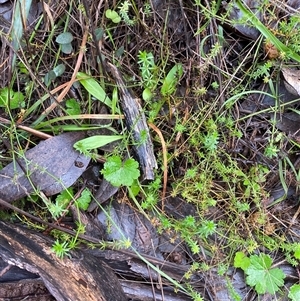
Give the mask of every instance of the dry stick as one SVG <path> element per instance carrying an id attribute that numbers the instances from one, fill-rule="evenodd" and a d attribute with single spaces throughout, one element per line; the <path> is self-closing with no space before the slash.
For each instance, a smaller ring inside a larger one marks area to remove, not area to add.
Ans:
<path id="1" fill-rule="evenodd" d="M 117 86 L 120 92 L 120 104 L 125 117 L 125 123 L 127 128 L 132 135 L 134 143 L 133 147 L 143 173 L 143 180 L 154 180 L 154 169 L 157 169 L 157 164 L 156 159 L 154 155 L 152 141 L 149 133 L 149 129 L 147 123 L 145 115 L 140 104 L 138 100 L 130 91 L 126 86 L 121 74 L 116 66 L 108 62 L 107 66 L 114 78 Z M 144 134 L 142 137 L 142 133 Z"/>
<path id="2" fill-rule="evenodd" d="M 53 137 L 53 136 L 39 131 L 26 126 L 16 124 L 16 127 L 25 131 L 38 137 L 42 139 L 47 139 Z M 0 117 L 0 122 L 11 125 L 13 123 L 10 120 Z"/>
<path id="3" fill-rule="evenodd" d="M 164 201 L 166 193 L 167 183 L 168 176 L 168 172 L 167 167 L 168 169 L 167 162 L 167 150 L 165 141 L 163 136 L 161 132 L 154 124 L 150 123 L 147 124 L 158 134 L 158 135 L 161 141 L 163 153 L 163 158 L 164 174 L 163 179 L 164 177 L 163 183 L 162 202 L 162 212 L 164 209 Z"/>
<path id="4" fill-rule="evenodd" d="M 0 198 L 0 205 L 12 210 L 27 217 L 32 220 L 45 225 L 51 228 L 53 228 L 66 233 L 74 237 L 79 236 L 77 237 L 81 239 L 95 244 L 100 244 L 101 240 L 88 235 L 82 234 L 77 235 L 76 231 L 60 226 L 56 224 L 50 223 L 35 216 L 11 204 Z M 143 254 L 144 258 L 153 264 L 157 264 L 162 267 L 163 266 L 167 267 L 176 268 L 182 271 L 188 271 L 190 267 L 187 265 L 180 265 L 165 261 L 152 256 L 151 255 Z M 140 257 L 136 255 L 133 251 L 125 249 L 121 249 L 116 252 L 122 253 L 137 259 L 140 259 Z M 114 249 L 109 246 L 107 246 L 107 249 Z"/>
<path id="5" fill-rule="evenodd" d="M 85 29 L 78 57 L 77 61 L 71 80 L 69 81 L 64 89 L 57 98 L 56 101 L 57 102 L 52 103 L 43 113 L 42 111 L 41 117 L 43 118 L 49 114 L 57 105 L 59 103 L 63 100 L 65 96 L 68 92 L 73 84 L 76 80 L 76 77 L 80 67 L 83 57 L 84 54 L 88 36 L 88 28 L 89 27 L 85 26 Z"/>

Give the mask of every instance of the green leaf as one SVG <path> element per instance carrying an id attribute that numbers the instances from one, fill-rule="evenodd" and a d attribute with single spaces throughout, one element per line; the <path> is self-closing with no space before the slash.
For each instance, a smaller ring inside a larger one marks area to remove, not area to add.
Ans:
<path id="1" fill-rule="evenodd" d="M 104 146 L 112 142 L 119 140 L 123 138 L 123 136 L 119 135 L 96 135 L 78 141 L 74 144 L 74 148 L 78 151 L 83 153 L 90 150 L 99 148 L 100 147 Z"/>
<path id="2" fill-rule="evenodd" d="M 84 87 L 91 95 L 105 104 L 109 107 L 112 108 L 112 103 L 110 99 L 105 92 L 98 82 L 94 79 L 86 74 L 82 72 L 78 72 L 77 76 L 76 76 L 79 81 Z"/>
<path id="3" fill-rule="evenodd" d="M 95 31 L 96 40 L 98 41 L 102 39 L 104 35 L 105 32 L 103 28 L 96 28 Z"/>
<path id="4" fill-rule="evenodd" d="M 82 192 L 80 197 L 77 200 L 76 198 L 76 203 L 79 209 L 81 209 L 85 211 L 88 208 L 91 201 L 92 200 L 91 195 L 91 191 L 89 189 L 85 188 Z"/>
<path id="5" fill-rule="evenodd" d="M 272 260 L 270 256 L 265 254 L 260 254 L 260 256 L 254 255 L 250 256 L 250 263 L 249 267 L 245 271 L 246 275 L 247 275 L 246 279 L 246 283 L 251 286 L 255 288 L 256 292 L 259 294 L 263 294 L 267 292 L 271 294 L 275 294 L 284 284 L 285 275 L 281 269 L 277 268 L 270 269 L 272 264 Z"/>
<path id="6" fill-rule="evenodd" d="M 72 188 L 68 188 L 59 193 L 55 200 L 55 202 L 56 204 L 61 206 L 64 210 L 67 207 L 73 196 L 74 195 L 73 190 Z"/>
<path id="7" fill-rule="evenodd" d="M 73 98 L 66 100 L 66 107 L 67 107 L 66 111 L 67 111 L 69 115 L 79 115 L 81 112 L 80 108 L 80 104 L 76 101 L 77 100 Z"/>
<path id="8" fill-rule="evenodd" d="M 294 250 L 294 256 L 296 259 L 300 259 L 300 244 L 297 244 Z"/>
<path id="9" fill-rule="evenodd" d="M 73 40 L 73 35 L 69 32 L 65 32 L 60 34 L 56 37 L 56 42 L 59 44 L 63 45 L 64 44 L 70 44 Z"/>
<path id="10" fill-rule="evenodd" d="M 53 72 L 54 72 L 56 76 L 60 76 L 64 73 L 65 69 L 65 65 L 64 64 L 60 64 L 56 66 L 53 70 Z"/>
<path id="11" fill-rule="evenodd" d="M 105 16 L 112 21 L 112 22 L 117 24 L 118 23 L 121 21 L 121 18 L 117 12 L 113 10 L 107 9 L 105 13 Z"/>
<path id="12" fill-rule="evenodd" d="M 48 88 L 50 84 L 56 77 L 57 77 L 54 71 L 52 70 L 49 71 L 49 72 L 45 74 L 44 81 L 45 84 Z"/>
<path id="13" fill-rule="evenodd" d="M 289 298 L 293 301 L 299 301 L 300 299 L 300 286 L 299 284 L 295 284 L 291 286 L 290 291 L 288 295 Z"/>
<path id="14" fill-rule="evenodd" d="M 28 0 L 24 1 L 16 1 L 13 10 L 13 14 L 11 30 L 10 30 L 12 42 L 12 47 L 14 50 L 13 58 L 11 68 L 14 69 L 13 67 L 14 67 L 16 60 L 16 54 L 19 48 L 20 47 L 24 29 L 24 20 L 27 20 L 31 6 L 32 2 L 32 0 Z M 2 10 L 1 14 L 2 16 L 4 12 Z"/>
<path id="15" fill-rule="evenodd" d="M 143 90 L 142 97 L 144 101 L 149 101 L 153 98 L 153 94 L 149 88 L 146 88 Z"/>
<path id="16" fill-rule="evenodd" d="M 131 197 L 135 197 L 137 196 L 141 189 L 140 184 L 139 186 L 139 182 L 138 180 L 134 180 L 132 185 L 130 187 L 129 193 Z"/>
<path id="17" fill-rule="evenodd" d="M 72 188 L 67 188 L 69 189 L 64 190 L 58 194 L 58 195 L 55 200 L 55 203 L 51 202 L 47 203 L 46 205 L 53 218 L 56 219 L 66 212 L 66 209 L 74 194 Z"/>
<path id="18" fill-rule="evenodd" d="M 172 94 L 175 90 L 178 83 L 183 73 L 183 69 L 181 64 L 176 64 L 169 72 L 163 82 L 163 84 L 161 88 L 161 92 L 163 96 L 168 96 Z"/>
<path id="19" fill-rule="evenodd" d="M 71 54 L 73 52 L 73 48 L 71 44 L 70 43 L 68 44 L 62 44 L 61 47 L 61 51 L 66 54 Z"/>
<path id="20" fill-rule="evenodd" d="M 250 263 L 250 259 L 242 252 L 236 252 L 234 260 L 234 267 L 243 269 L 244 270 L 245 270 L 249 267 Z"/>
<path id="21" fill-rule="evenodd" d="M 104 169 L 100 172 L 104 175 L 104 178 L 114 186 L 117 187 L 124 185 L 125 186 L 131 186 L 136 179 L 140 176 L 140 172 L 138 168 L 138 162 L 133 159 L 128 159 L 124 162 L 122 162 L 121 158 L 118 156 L 112 156 L 107 159 L 107 160 L 104 165 Z"/>
<path id="22" fill-rule="evenodd" d="M 15 92 L 7 87 L 0 89 L 0 107 L 3 107 L 12 109 L 21 108 L 25 107 L 24 96 L 21 92 Z"/>

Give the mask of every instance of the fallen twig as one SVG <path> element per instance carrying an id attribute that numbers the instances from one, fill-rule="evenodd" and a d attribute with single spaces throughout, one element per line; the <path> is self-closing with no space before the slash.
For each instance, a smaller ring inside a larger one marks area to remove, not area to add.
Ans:
<path id="1" fill-rule="evenodd" d="M 129 90 L 127 89 L 123 79 L 118 69 L 111 63 L 106 63 L 109 69 L 115 80 L 120 91 L 120 103 L 125 117 L 125 121 L 127 128 L 133 136 L 134 144 L 133 146 L 137 156 L 143 173 L 144 179 L 149 180 L 154 180 L 154 169 L 157 169 L 157 163 L 154 154 L 153 150 L 153 146 L 149 132 L 149 129 L 147 124 L 146 119 L 140 104 L 137 98 L 133 97 Z"/>

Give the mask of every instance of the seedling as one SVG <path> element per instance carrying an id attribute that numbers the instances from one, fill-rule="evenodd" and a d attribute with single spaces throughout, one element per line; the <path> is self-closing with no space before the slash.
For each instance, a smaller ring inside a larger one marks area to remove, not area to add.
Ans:
<path id="1" fill-rule="evenodd" d="M 63 64 L 59 64 L 52 70 L 51 70 L 47 73 L 46 74 L 44 80 L 45 85 L 48 87 L 52 81 L 56 80 L 55 79 L 63 74 L 65 70 L 65 65 Z"/>
<path id="2" fill-rule="evenodd" d="M 293 284 L 295 285 L 291 286 L 290 291 L 288 295 L 288 296 L 292 301 L 296 301 L 300 300 L 300 285 L 298 284 Z"/>
<path id="3" fill-rule="evenodd" d="M 69 54 L 73 52 L 73 48 L 71 42 L 72 44 L 73 39 L 74 39 L 72 34 L 69 32 L 64 32 L 57 36 L 56 41 L 61 47 L 61 51 L 66 54 Z"/>

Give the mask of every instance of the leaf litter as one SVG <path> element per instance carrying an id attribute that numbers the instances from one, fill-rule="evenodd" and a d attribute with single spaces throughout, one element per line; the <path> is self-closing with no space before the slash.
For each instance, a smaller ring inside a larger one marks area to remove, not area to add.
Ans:
<path id="1" fill-rule="evenodd" d="M 20 156 L 16 163 L 13 162 L 9 164 L 0 171 L 0 197 L 7 202 L 11 202 L 36 192 L 43 191 L 47 197 L 56 194 L 69 187 L 80 177 L 90 162 L 90 158 L 86 157 L 78 152 L 73 148 L 73 144 L 84 137 L 84 132 L 72 132 L 59 135 L 41 142 L 37 145 Z"/>

